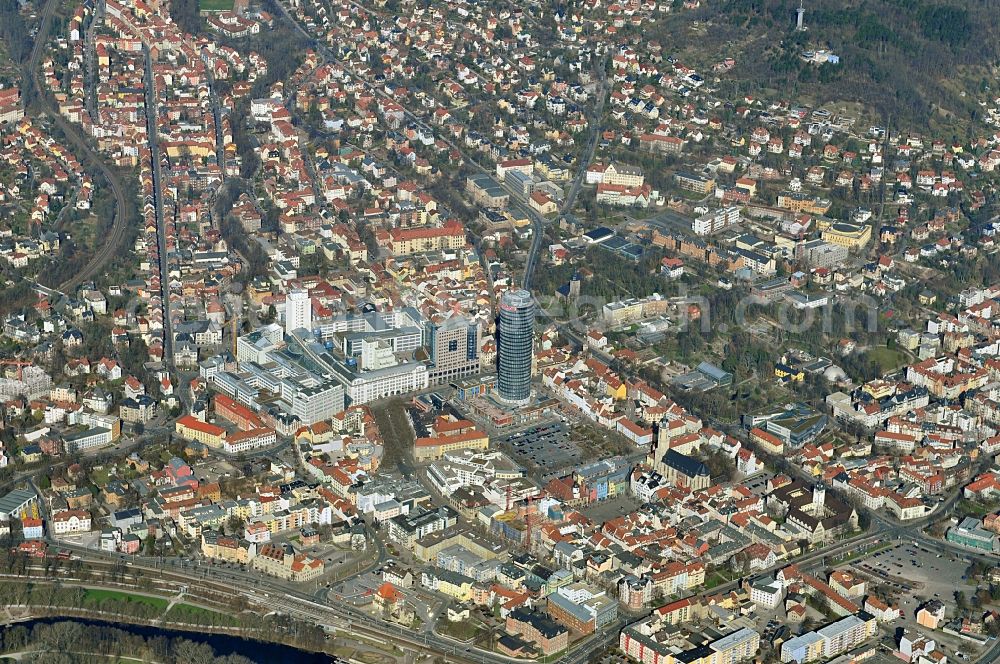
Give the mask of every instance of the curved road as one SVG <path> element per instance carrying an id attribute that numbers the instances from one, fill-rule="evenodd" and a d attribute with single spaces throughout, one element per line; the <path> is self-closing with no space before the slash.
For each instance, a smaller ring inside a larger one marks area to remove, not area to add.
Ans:
<path id="1" fill-rule="evenodd" d="M 59 5 L 58 0 L 47 0 L 41 14 L 41 20 L 34 42 L 25 78 L 31 80 L 35 89 L 37 102 L 61 130 L 83 163 L 88 163 L 100 172 L 113 191 L 116 203 L 112 225 L 103 241 L 89 261 L 79 272 L 58 286 L 58 290 L 64 292 L 73 290 L 83 282 L 98 274 L 107 262 L 118 254 L 125 233 L 127 201 L 125 190 L 120 179 L 94 150 L 77 127 L 63 118 L 47 94 L 41 80 L 39 66 L 55 11 Z"/>

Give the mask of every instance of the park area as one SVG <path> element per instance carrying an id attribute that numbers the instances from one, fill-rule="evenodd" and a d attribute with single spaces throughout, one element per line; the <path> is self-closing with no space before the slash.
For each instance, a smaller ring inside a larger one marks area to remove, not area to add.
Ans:
<path id="1" fill-rule="evenodd" d="M 234 0 L 198 0 L 199 12 L 213 12 L 232 11 L 234 6 Z"/>

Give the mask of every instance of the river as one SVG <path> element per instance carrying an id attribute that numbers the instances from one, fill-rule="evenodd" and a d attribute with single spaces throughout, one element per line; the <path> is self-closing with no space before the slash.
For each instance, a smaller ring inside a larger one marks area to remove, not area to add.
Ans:
<path id="1" fill-rule="evenodd" d="M 72 622 L 86 626 L 97 626 L 117 629 L 147 638 L 153 637 L 182 638 L 195 642 L 209 645 L 215 652 L 216 656 L 224 656 L 232 654 L 241 655 L 255 662 L 266 664 L 277 662 L 286 662 L 298 664 L 329 664 L 335 660 L 330 655 L 302 650 L 294 647 L 224 634 L 195 632 L 182 630 L 78 618 L 49 617 L 14 623 L 9 626 L 19 625 L 31 629 L 34 625 L 61 622 Z"/>

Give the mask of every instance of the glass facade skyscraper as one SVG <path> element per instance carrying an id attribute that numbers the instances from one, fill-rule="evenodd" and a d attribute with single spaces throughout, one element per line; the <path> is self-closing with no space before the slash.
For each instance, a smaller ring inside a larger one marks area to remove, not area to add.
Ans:
<path id="1" fill-rule="evenodd" d="M 530 293 L 526 290 L 514 290 L 506 293 L 501 297 L 497 327 L 498 345 L 498 377 L 497 394 L 503 401 L 513 404 L 524 404 L 530 400 L 535 304 Z"/>

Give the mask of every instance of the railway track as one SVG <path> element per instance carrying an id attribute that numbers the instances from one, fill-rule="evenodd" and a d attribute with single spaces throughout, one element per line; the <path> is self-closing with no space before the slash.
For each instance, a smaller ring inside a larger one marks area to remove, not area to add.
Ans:
<path id="1" fill-rule="evenodd" d="M 90 145 L 77 127 L 64 119 L 47 94 L 41 80 L 39 66 L 55 11 L 59 5 L 58 0 L 47 0 L 41 15 L 41 21 L 34 42 L 26 73 L 34 84 L 36 101 L 43 111 L 48 113 L 81 158 L 81 162 L 88 163 L 99 171 L 112 190 L 115 198 L 115 210 L 111 227 L 105 238 L 98 238 L 99 246 L 86 265 L 77 273 L 54 288 L 65 293 L 72 290 L 101 272 L 102 268 L 119 252 L 127 224 L 126 212 L 128 203 L 124 187 L 120 178 L 103 160 Z"/>

